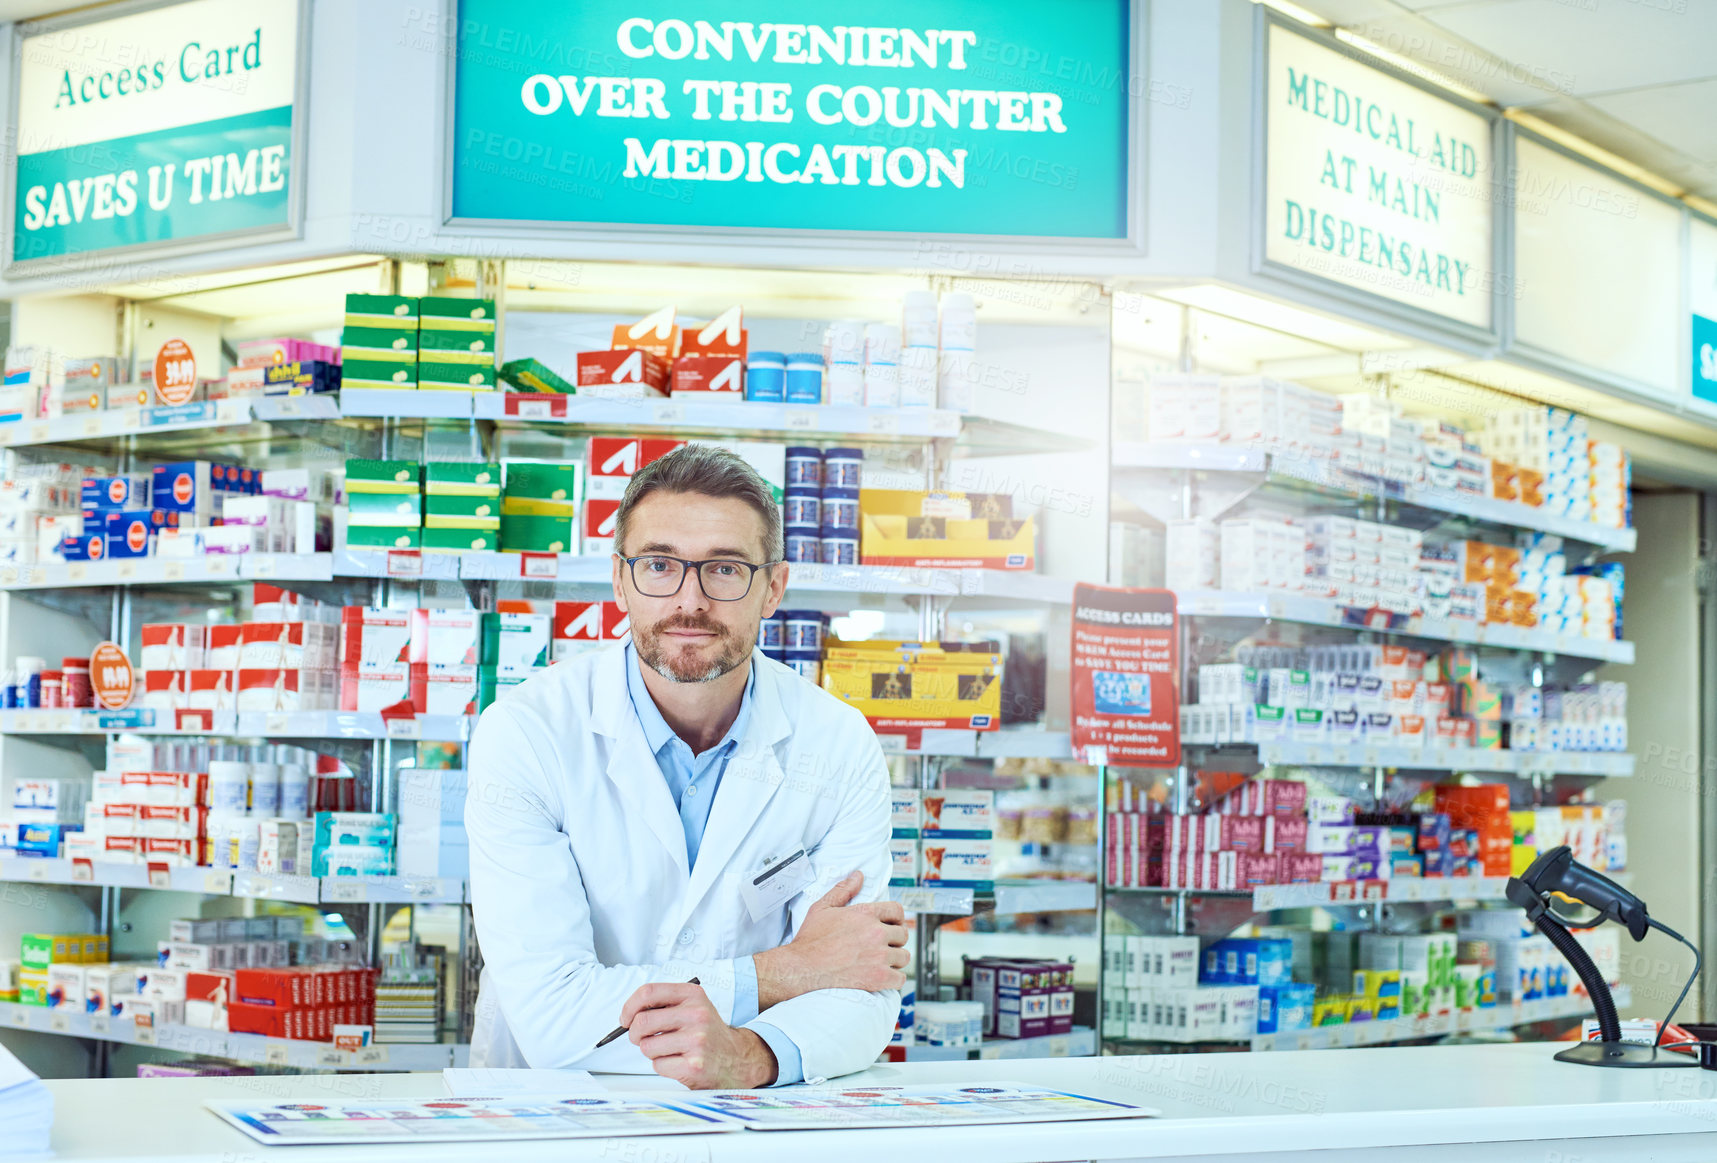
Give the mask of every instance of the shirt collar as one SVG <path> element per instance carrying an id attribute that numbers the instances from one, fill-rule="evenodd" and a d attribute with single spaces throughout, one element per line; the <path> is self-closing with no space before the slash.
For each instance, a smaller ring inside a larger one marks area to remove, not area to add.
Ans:
<path id="1" fill-rule="evenodd" d="M 638 658 L 633 644 L 629 640 L 624 647 L 628 693 L 634 710 L 652 753 L 657 754 L 679 738 L 662 715 L 647 687 L 641 673 L 642 662 Z M 757 677 L 757 667 L 753 661 L 738 714 L 716 750 L 734 744 L 742 738 L 749 719 Z"/>

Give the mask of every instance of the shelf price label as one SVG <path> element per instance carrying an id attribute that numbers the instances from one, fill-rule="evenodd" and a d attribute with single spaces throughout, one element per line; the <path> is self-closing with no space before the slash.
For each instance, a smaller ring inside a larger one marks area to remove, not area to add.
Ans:
<path id="1" fill-rule="evenodd" d="M 558 579 L 560 566 L 558 553 L 522 552 L 520 556 L 520 576 L 525 579 L 554 581 Z"/>
<path id="2" fill-rule="evenodd" d="M 366 885 L 360 880 L 345 878 L 328 878 L 326 889 L 326 900 L 337 903 L 356 903 L 365 901 L 367 897 Z"/>
<path id="3" fill-rule="evenodd" d="M 157 1041 L 155 1029 L 151 1026 L 139 1025 L 134 1028 L 133 1040 L 136 1044 L 150 1046 L 155 1045 Z"/>
<path id="4" fill-rule="evenodd" d="M 421 578 L 423 574 L 423 556 L 420 550 L 390 550 L 387 555 L 386 572 L 389 577 L 408 578 Z"/>
<path id="5" fill-rule="evenodd" d="M 421 738 L 421 727 L 419 721 L 414 717 L 389 717 L 384 720 L 386 736 L 393 739 L 415 740 Z"/>
<path id="6" fill-rule="evenodd" d="M 337 1068 L 349 1065 L 352 1062 L 348 1052 L 336 1049 L 323 1049 L 317 1051 L 314 1056 L 314 1065 Z"/>
<path id="7" fill-rule="evenodd" d="M 29 1022 L 29 1013 L 27 1007 L 20 1007 L 12 1009 L 9 1015 L 11 1024 L 19 1028 L 28 1028 Z"/>
<path id="8" fill-rule="evenodd" d="M 107 1037 L 111 1031 L 111 1019 L 109 1015 L 104 1013 L 96 1013 L 89 1016 L 89 1027 L 91 1034 L 100 1037 Z"/>
<path id="9" fill-rule="evenodd" d="M 287 1046 L 271 1042 L 264 1049 L 264 1061 L 270 1065 L 285 1066 L 289 1064 L 289 1052 Z"/>
<path id="10" fill-rule="evenodd" d="M 49 1029 L 58 1033 L 70 1033 L 71 1029 L 70 1013 L 57 1010 L 50 1013 L 49 1022 Z"/>
<path id="11" fill-rule="evenodd" d="M 818 417 L 815 411 L 804 409 L 787 409 L 784 414 L 784 426 L 791 430 L 814 430 L 817 426 Z"/>
<path id="12" fill-rule="evenodd" d="M 907 888 L 899 890 L 896 894 L 896 898 L 906 913 L 933 913 L 936 907 L 935 890 L 926 888 Z"/>

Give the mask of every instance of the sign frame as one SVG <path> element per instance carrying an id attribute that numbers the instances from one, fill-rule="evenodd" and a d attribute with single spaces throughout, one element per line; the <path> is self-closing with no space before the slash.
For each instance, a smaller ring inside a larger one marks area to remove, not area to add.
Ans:
<path id="1" fill-rule="evenodd" d="M 1512 283 L 1512 244 L 1511 215 L 1501 193 L 1500 177 L 1509 158 L 1500 129 L 1505 120 L 1496 109 L 1476 104 L 1367 54 L 1326 33 L 1294 21 L 1260 3 L 1254 15 L 1252 90 L 1252 126 L 1249 273 L 1279 283 L 1289 292 L 1315 296 L 1384 326 L 1446 337 L 1460 345 L 1493 349 L 1504 338 L 1505 284 Z M 1486 119 L 1489 129 L 1488 155 L 1492 187 L 1490 326 L 1481 327 L 1361 289 L 1267 258 L 1269 79 L 1269 45 L 1271 30 L 1278 28 L 1348 58 L 1367 69 L 1417 89 L 1438 100 Z"/>
<path id="2" fill-rule="evenodd" d="M 1513 173 L 1517 164 L 1516 142 L 1523 139 L 1556 154 L 1638 194 L 1679 211 L 1681 218 L 1678 240 L 1679 260 L 1677 299 L 1679 313 L 1676 394 L 1670 399 L 1648 384 L 1573 360 L 1518 337 L 1512 299 L 1508 308 L 1505 334 L 1508 357 L 1522 366 L 1581 384 L 1630 403 L 1642 405 L 1664 414 L 1696 417 L 1709 421 L 1712 414 L 1690 395 L 1690 368 L 1685 364 L 1690 347 L 1691 314 L 1688 289 L 1690 258 L 1690 207 L 1511 121 L 1505 129 L 1508 173 Z M 1511 191 L 1507 204 L 1510 279 L 1517 277 L 1514 195 Z"/>
<path id="3" fill-rule="evenodd" d="M 145 242 L 25 260 L 14 260 L 18 172 L 15 152 L 0 184 L 0 244 L 4 249 L 0 274 L 9 279 L 72 271 L 90 270 L 140 259 L 166 259 L 232 248 L 237 243 L 256 245 L 302 240 L 307 189 L 304 167 L 308 133 L 311 50 L 311 0 L 294 0 L 297 45 L 293 84 L 293 123 L 291 133 L 291 163 L 288 174 L 286 223 L 246 228 L 162 242 Z M 134 0 L 90 10 L 14 24 L 8 49 L 10 68 L 6 127 L 13 142 L 18 140 L 22 56 L 26 39 L 175 6 L 184 0 Z"/>
<path id="4" fill-rule="evenodd" d="M 1150 0 L 1123 0 L 1128 10 L 1127 163 L 1125 167 L 1125 236 L 1114 238 L 788 228 L 775 228 L 474 218 L 455 217 L 453 210 L 455 153 L 456 75 L 459 55 L 456 38 L 443 51 L 440 201 L 441 225 L 468 236 L 493 239 L 594 238 L 617 242 L 636 240 L 713 242 L 738 248 L 776 247 L 782 244 L 852 243 L 892 243 L 1005 244 L 1012 253 L 1140 258 L 1147 254 L 1148 146 L 1145 96 L 1149 91 L 1148 51 L 1142 49 L 1142 36 L 1150 33 Z M 453 28 L 460 28 L 462 0 L 454 0 Z"/>

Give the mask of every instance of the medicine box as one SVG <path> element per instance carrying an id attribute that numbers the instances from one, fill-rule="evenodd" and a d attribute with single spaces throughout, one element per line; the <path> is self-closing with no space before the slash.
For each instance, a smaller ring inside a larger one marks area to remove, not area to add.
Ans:
<path id="1" fill-rule="evenodd" d="M 895 837 L 889 841 L 890 865 L 890 886 L 910 887 L 917 884 L 919 876 L 919 844 L 916 839 Z"/>
<path id="2" fill-rule="evenodd" d="M 497 497 L 501 494 L 502 466 L 494 463 L 429 461 L 423 465 L 423 492 L 428 496 L 466 496 Z"/>
<path id="3" fill-rule="evenodd" d="M 927 838 L 949 838 L 982 839 L 992 836 L 994 825 L 994 792 L 986 789 L 947 789 L 921 792 L 922 814 L 921 821 L 922 835 Z"/>
<path id="4" fill-rule="evenodd" d="M 891 791 L 891 824 L 893 837 L 897 839 L 916 839 L 920 835 L 922 803 L 919 789 L 894 787 Z"/>
<path id="5" fill-rule="evenodd" d="M 986 839 L 924 839 L 920 841 L 921 864 L 920 883 L 929 886 L 965 887 L 986 892 L 994 887 L 992 840 Z"/>
<path id="6" fill-rule="evenodd" d="M 495 667 L 497 674 L 518 674 L 549 664 L 549 648 L 552 619 L 549 614 L 501 613 L 482 613 L 480 653 L 481 665 Z"/>

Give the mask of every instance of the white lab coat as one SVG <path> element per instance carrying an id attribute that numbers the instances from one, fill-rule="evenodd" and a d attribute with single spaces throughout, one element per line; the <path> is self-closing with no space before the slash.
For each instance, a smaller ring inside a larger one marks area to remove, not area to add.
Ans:
<path id="1" fill-rule="evenodd" d="M 860 713 L 755 650 L 756 683 L 747 729 L 719 784 L 694 869 L 689 864 L 681 819 L 628 696 L 625 649 L 618 646 L 563 662 L 521 685 L 482 714 L 471 742 L 466 820 L 471 856 L 471 897 L 484 968 L 470 1059 L 473 1066 L 577 1067 L 602 1071 L 651 1073 L 648 1059 L 624 1037 L 593 1053 L 595 1043 L 617 1025 L 622 1004 L 644 983 L 699 979 L 717 1012 L 733 1025 L 734 960 L 779 946 L 796 934 L 810 905 L 855 868 L 864 874 L 861 903 L 886 896 L 891 825 L 887 769 L 877 739 Z M 898 991 L 820 990 L 778 1004 L 760 1015 L 798 1045 L 807 1081 L 849 1073 L 873 1063 L 888 1041 L 898 1013 Z M 803 848 L 815 877 L 798 895 L 754 918 L 741 896 L 740 883 Z"/>

